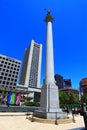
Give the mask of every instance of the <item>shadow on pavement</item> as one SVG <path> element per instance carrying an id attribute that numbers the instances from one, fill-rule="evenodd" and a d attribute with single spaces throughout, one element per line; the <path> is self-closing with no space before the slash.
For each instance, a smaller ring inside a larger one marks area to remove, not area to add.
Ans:
<path id="1" fill-rule="evenodd" d="M 85 128 L 81 127 L 80 128 L 68 129 L 71 130 L 87 130 Z"/>

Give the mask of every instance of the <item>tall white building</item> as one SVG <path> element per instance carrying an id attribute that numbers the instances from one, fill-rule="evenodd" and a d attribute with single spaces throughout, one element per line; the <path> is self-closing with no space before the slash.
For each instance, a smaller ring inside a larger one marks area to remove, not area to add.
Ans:
<path id="1" fill-rule="evenodd" d="M 20 84 L 26 87 L 31 88 L 40 88 L 40 79 L 41 67 L 41 63 L 42 49 L 42 44 L 38 44 L 33 40 L 32 40 L 30 45 L 27 49 L 26 47 L 24 58 L 22 65 L 20 77 L 19 84 Z"/>

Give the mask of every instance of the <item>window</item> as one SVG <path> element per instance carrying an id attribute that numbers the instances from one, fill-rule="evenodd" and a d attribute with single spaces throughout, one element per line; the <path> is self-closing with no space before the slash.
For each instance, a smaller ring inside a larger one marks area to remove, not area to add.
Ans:
<path id="1" fill-rule="evenodd" d="M 4 61 L 1 61 L 1 63 L 4 63 Z"/>
<path id="2" fill-rule="evenodd" d="M 4 65 L 0 64 L 0 68 L 1 67 Z"/>
<path id="3" fill-rule="evenodd" d="M 9 70 L 6 70 L 7 73 Z"/>
<path id="4" fill-rule="evenodd" d="M 13 67 L 10 68 L 13 69 Z"/>
<path id="5" fill-rule="evenodd" d="M 12 73 L 12 71 L 9 72 Z"/>
<path id="6" fill-rule="evenodd" d="M 11 76 L 14 77 L 14 75 Z"/>
<path id="7" fill-rule="evenodd" d="M 15 73 L 18 75 L 18 72 Z"/>
<path id="8" fill-rule="evenodd" d="M 5 60 L 4 56 L 3 59 Z"/>
<path id="9" fill-rule="evenodd" d="M 9 69 L 9 66 L 6 67 Z"/>
<path id="10" fill-rule="evenodd" d="M 16 70 L 19 71 L 19 69 Z"/>
<path id="11" fill-rule="evenodd" d="M 4 80 L 6 80 L 6 77 L 4 77 Z"/>
<path id="12" fill-rule="evenodd" d="M 9 85 L 9 82 L 7 82 L 7 85 Z"/>
<path id="13" fill-rule="evenodd" d="M 14 86 L 16 86 L 16 83 L 14 83 Z"/>
<path id="14" fill-rule="evenodd" d="M 7 79 L 10 80 L 10 78 Z"/>
<path id="15" fill-rule="evenodd" d="M 13 74 L 15 74 L 15 71 L 13 71 Z"/>
<path id="16" fill-rule="evenodd" d="M 4 77 L 0 76 L 0 80 L 1 79 Z"/>
<path id="17" fill-rule="evenodd" d="M 15 83 L 17 80 L 18 79 L 15 79 Z"/>
<path id="18" fill-rule="evenodd" d="M 3 71 L 1 74 L 2 75 L 4 75 Z"/>
<path id="19" fill-rule="evenodd" d="M 4 84 L 5 84 L 5 81 L 1 82 Z"/>
<path id="20" fill-rule="evenodd" d="M 11 81 L 10 85 L 14 84 L 12 83 Z"/>
<path id="21" fill-rule="evenodd" d="M 14 77 L 17 78 L 17 76 Z"/>
<path id="22" fill-rule="evenodd" d="M 11 76 L 11 74 L 8 75 Z"/>
<path id="23" fill-rule="evenodd" d="M 5 73 L 5 76 L 7 76 L 7 73 Z"/>
<path id="24" fill-rule="evenodd" d="M 17 65 L 14 66 L 17 67 Z"/>

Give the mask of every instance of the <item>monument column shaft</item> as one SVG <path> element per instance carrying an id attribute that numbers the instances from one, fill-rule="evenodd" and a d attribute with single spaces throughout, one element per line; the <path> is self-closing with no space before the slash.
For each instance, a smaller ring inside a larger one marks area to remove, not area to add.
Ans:
<path id="1" fill-rule="evenodd" d="M 46 41 L 46 65 L 45 78 L 45 83 L 46 85 L 53 84 L 54 84 L 54 63 L 53 50 L 53 41 L 52 28 L 52 22 L 48 21 L 50 22 L 47 22 L 47 28 Z"/>

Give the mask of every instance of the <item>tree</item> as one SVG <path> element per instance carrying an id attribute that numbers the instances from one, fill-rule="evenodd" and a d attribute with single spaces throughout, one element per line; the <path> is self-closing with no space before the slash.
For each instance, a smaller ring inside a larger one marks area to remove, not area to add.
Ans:
<path id="1" fill-rule="evenodd" d="M 85 93 L 81 98 L 81 102 L 83 103 L 87 103 L 87 93 Z"/>
<path id="2" fill-rule="evenodd" d="M 68 93 L 70 94 L 60 91 L 59 94 L 60 106 L 63 107 L 64 106 L 68 106 L 72 104 L 76 104 L 79 103 L 79 99 L 77 95 L 72 92 Z"/>
<path id="3" fill-rule="evenodd" d="M 59 97 L 60 105 L 61 107 L 68 106 L 69 102 L 69 97 L 65 92 L 59 91 Z"/>
<path id="4" fill-rule="evenodd" d="M 79 103 L 79 97 L 78 99 L 77 95 L 72 92 L 69 94 L 70 104 L 75 104 Z"/>

